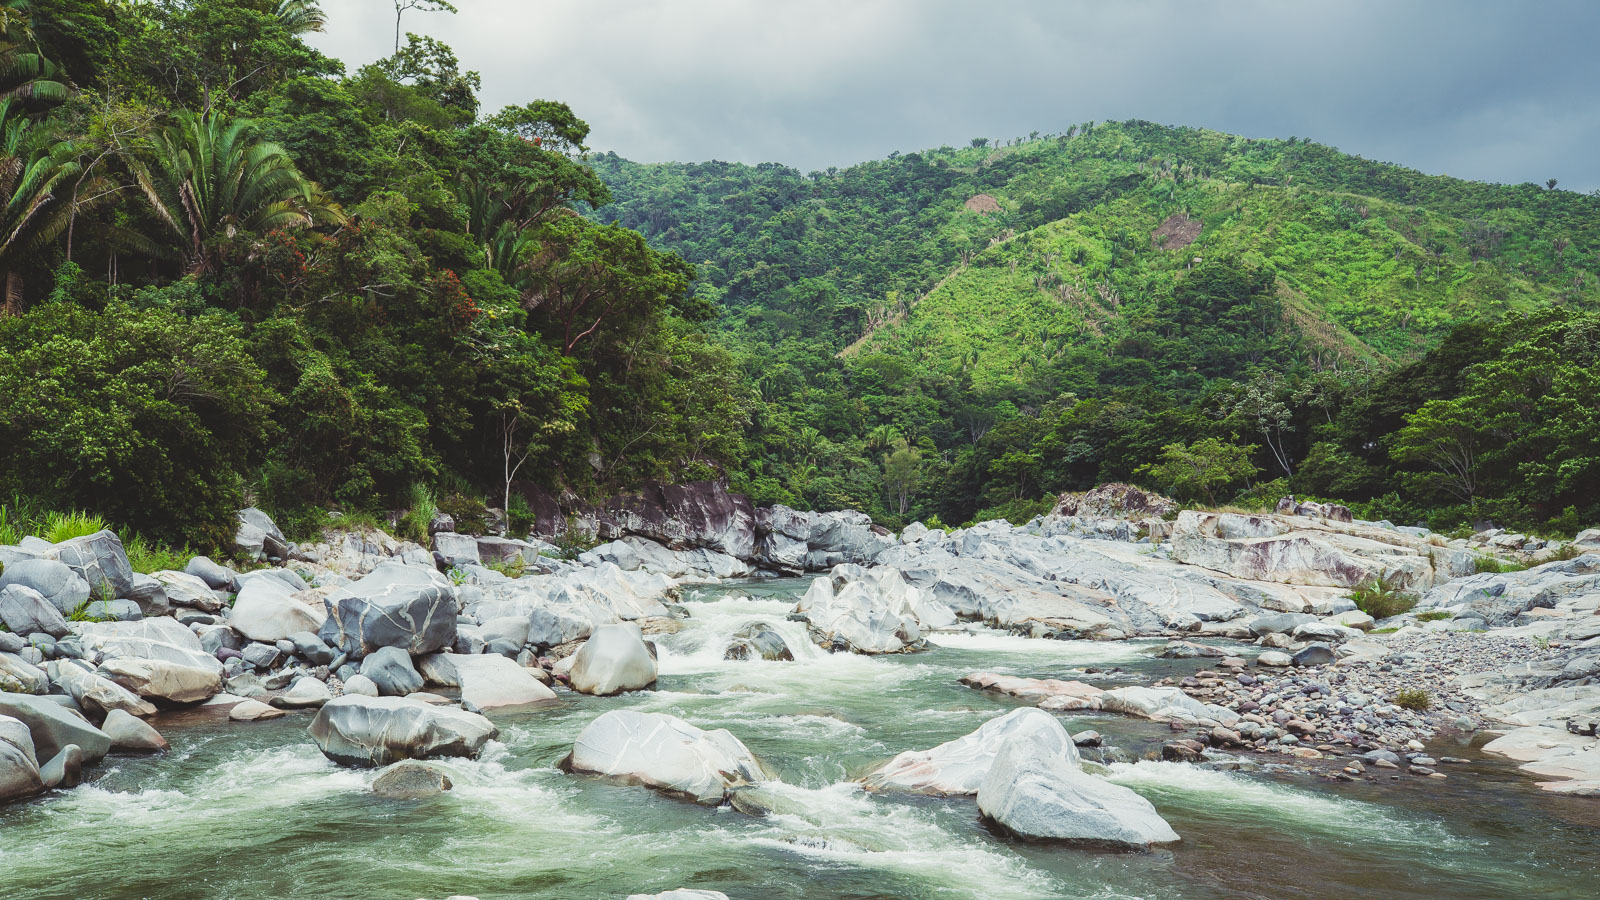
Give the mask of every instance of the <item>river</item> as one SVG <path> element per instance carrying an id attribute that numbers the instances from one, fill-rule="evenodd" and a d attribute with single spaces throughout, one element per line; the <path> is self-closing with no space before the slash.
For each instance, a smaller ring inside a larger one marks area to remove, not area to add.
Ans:
<path id="1" fill-rule="evenodd" d="M 721 890 L 733 898 L 1335 898 L 1589 898 L 1600 872 L 1600 802 L 1544 795 L 1506 762 L 1484 758 L 1465 744 L 1429 746 L 1434 753 L 1467 756 L 1448 781 L 1339 782 L 1294 772 L 1234 772 L 1139 759 L 1171 733 L 1163 726 L 1097 714 L 1068 716 L 1068 731 L 1095 728 L 1107 737 L 1110 778 L 1148 797 L 1184 839 L 1173 848 L 1139 855 L 1089 852 L 1004 839 L 981 825 L 972 800 L 865 794 L 848 780 L 903 749 L 926 748 L 967 733 L 1014 704 L 958 685 L 960 675 L 979 670 L 1110 683 L 1195 669 L 1193 662 L 1154 659 L 1149 642 L 1103 643 L 1032 640 L 991 631 L 937 635 L 929 652 L 885 658 L 826 653 L 805 641 L 803 625 L 783 620 L 806 581 L 790 579 L 693 590 L 685 630 L 662 638 L 658 689 L 606 699 L 564 694 L 560 708 L 493 716 L 502 732 L 478 761 L 444 760 L 455 789 L 418 804 L 381 800 L 368 791 L 374 772 L 336 767 L 309 741 L 305 712 L 262 724 L 235 724 L 193 710 L 156 720 L 173 747 L 165 757 L 109 757 L 88 785 L 0 809 L 0 881 L 6 898 L 280 898 L 609 897 L 688 886 Z M 774 815 L 757 819 L 560 772 L 556 766 L 583 725 L 608 708 L 670 712 L 704 728 L 728 728 L 779 773 Z M 795 662 L 723 661 L 728 635 L 758 619 L 776 626 L 798 655 Z"/>

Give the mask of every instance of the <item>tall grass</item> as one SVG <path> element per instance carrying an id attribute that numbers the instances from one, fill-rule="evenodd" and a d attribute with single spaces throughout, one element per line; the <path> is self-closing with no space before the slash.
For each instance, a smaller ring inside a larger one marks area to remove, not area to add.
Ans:
<path id="1" fill-rule="evenodd" d="M 431 491 L 425 485 L 418 483 L 410 487 L 409 508 L 399 521 L 396 530 L 399 537 L 426 546 L 428 542 L 428 528 L 438 511 L 438 507 Z"/>
<path id="2" fill-rule="evenodd" d="M 51 510 L 34 498 L 14 495 L 0 502 L 0 544 L 13 545 L 30 536 L 56 543 L 96 533 L 109 527 L 100 515 L 77 510 L 65 511 Z M 131 567 L 135 572 L 146 573 L 167 569 L 181 570 L 195 553 L 187 546 L 180 549 L 154 542 L 127 528 L 112 528 L 122 540 Z"/>
<path id="3" fill-rule="evenodd" d="M 97 515 L 77 510 L 62 512 L 53 511 L 47 514 L 41 526 L 41 531 L 38 536 L 51 543 L 57 543 L 96 533 L 106 528 L 106 522 Z"/>

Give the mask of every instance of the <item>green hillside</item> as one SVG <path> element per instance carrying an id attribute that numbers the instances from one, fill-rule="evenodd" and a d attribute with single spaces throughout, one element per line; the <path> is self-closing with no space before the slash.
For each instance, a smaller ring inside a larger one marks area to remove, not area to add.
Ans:
<path id="1" fill-rule="evenodd" d="M 1565 334 L 1600 304 L 1600 199 L 1545 186 L 1480 184 L 1373 162 L 1304 140 L 1260 140 L 1136 121 L 1080 126 L 999 146 L 946 147 L 809 175 L 775 164 L 636 164 L 606 153 L 592 162 L 614 198 L 594 216 L 633 228 L 697 266 L 697 294 L 723 309 L 718 326 L 755 387 L 747 462 L 735 479 L 762 499 L 871 509 L 883 519 L 1030 512 L 1050 493 L 1116 477 L 1154 480 L 1165 448 L 1211 437 L 1248 457 L 1221 484 L 1248 494 L 1297 489 L 1368 503 L 1370 513 L 1458 520 L 1488 514 L 1541 523 L 1573 506 L 1600 514 L 1594 493 L 1577 490 L 1508 498 L 1519 461 L 1506 460 L 1506 486 L 1456 496 L 1429 480 L 1430 456 L 1396 451 L 1408 412 L 1463 391 L 1464 370 L 1540 326 Z M 1373 413 L 1375 393 L 1400 407 Z M 1505 442 L 1482 422 L 1488 445 Z"/>

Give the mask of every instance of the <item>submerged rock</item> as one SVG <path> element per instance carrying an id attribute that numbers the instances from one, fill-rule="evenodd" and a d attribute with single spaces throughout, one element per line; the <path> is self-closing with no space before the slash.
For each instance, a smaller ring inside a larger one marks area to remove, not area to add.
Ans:
<path id="1" fill-rule="evenodd" d="M 598 717 L 583 730 L 563 764 L 572 771 L 599 775 L 622 783 L 639 784 L 701 804 L 714 805 L 721 803 L 732 788 L 769 779 L 765 769 L 743 743 L 723 728 L 707 732 L 671 715 L 615 709 Z"/>
<path id="2" fill-rule="evenodd" d="M 435 757 L 476 757 L 486 742 L 498 734 L 497 728 L 484 716 L 463 710 L 429 705 L 402 697 L 363 697 L 346 695 L 329 702 L 321 708 L 309 727 L 309 733 L 324 755 L 342 765 L 364 767 L 385 765 L 399 760 Z"/>
<path id="3" fill-rule="evenodd" d="M 771 661 L 790 661 L 794 659 L 792 652 L 782 636 L 765 624 L 753 623 L 744 627 L 734 634 L 732 642 L 725 652 L 724 659 L 733 660 L 761 659 Z"/>
<path id="4" fill-rule="evenodd" d="M 982 815 L 1012 834 L 1031 839 L 1043 839 L 1117 848 L 1147 849 L 1150 845 L 1179 841 L 1179 837 L 1146 799 L 1128 789 L 1083 772 L 1076 762 L 1075 751 L 1069 754 L 1021 734 L 1003 742 L 977 791 L 977 804 Z"/>
<path id="5" fill-rule="evenodd" d="M 657 662 L 642 638 L 642 633 L 637 625 L 625 623 L 599 627 L 574 655 L 570 673 L 571 685 L 574 690 L 595 695 L 606 695 L 649 687 L 657 678 Z"/>
<path id="6" fill-rule="evenodd" d="M 1012 737 L 1021 735 L 1027 740 L 1065 755 L 1075 763 L 1078 757 L 1073 740 L 1054 716 L 1038 709 L 1022 708 L 990 720 L 970 734 L 923 751 L 905 751 L 860 780 L 868 790 L 901 790 L 938 796 L 975 794 L 988 773 L 1001 746 Z"/>
<path id="7" fill-rule="evenodd" d="M 397 762 L 385 769 L 372 783 L 373 794 L 390 799 L 409 800 L 424 799 L 451 790 L 453 785 L 448 776 L 435 766 L 409 759 Z"/>

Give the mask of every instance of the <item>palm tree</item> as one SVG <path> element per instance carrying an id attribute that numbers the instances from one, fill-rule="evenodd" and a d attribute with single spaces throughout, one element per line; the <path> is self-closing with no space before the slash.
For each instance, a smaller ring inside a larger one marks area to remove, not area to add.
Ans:
<path id="1" fill-rule="evenodd" d="M 219 114 L 201 115 L 185 111 L 175 115 L 173 123 L 155 138 L 149 160 L 132 155 L 127 163 L 157 219 L 165 226 L 176 246 L 171 248 L 190 274 L 214 269 L 218 261 L 213 239 L 242 233 L 263 234 L 280 229 L 344 221 L 343 211 L 314 184 L 303 177 L 281 145 L 253 140 L 249 120 L 229 122 Z"/>
<path id="2" fill-rule="evenodd" d="M 86 185 L 76 146 L 57 139 L 52 131 L 19 114 L 15 97 L 0 97 L 0 271 L 3 275 L 3 308 L 8 315 L 18 311 L 22 295 L 22 267 L 67 228 L 75 209 L 84 208 L 77 198 L 84 188 L 92 196 L 103 198 L 105 193 Z"/>
<path id="3" fill-rule="evenodd" d="M 320 8 L 320 3 L 315 0 L 280 0 L 275 13 L 280 22 L 291 34 L 297 35 L 322 31 L 326 23 L 326 15 Z"/>
<path id="4" fill-rule="evenodd" d="M 58 71 L 55 65 L 42 56 L 27 49 L 34 38 L 27 9 L 28 4 L 19 0 L 10 0 L 0 7 L 0 98 L 55 103 L 66 100 L 71 90 L 66 83 L 57 80 Z"/>

